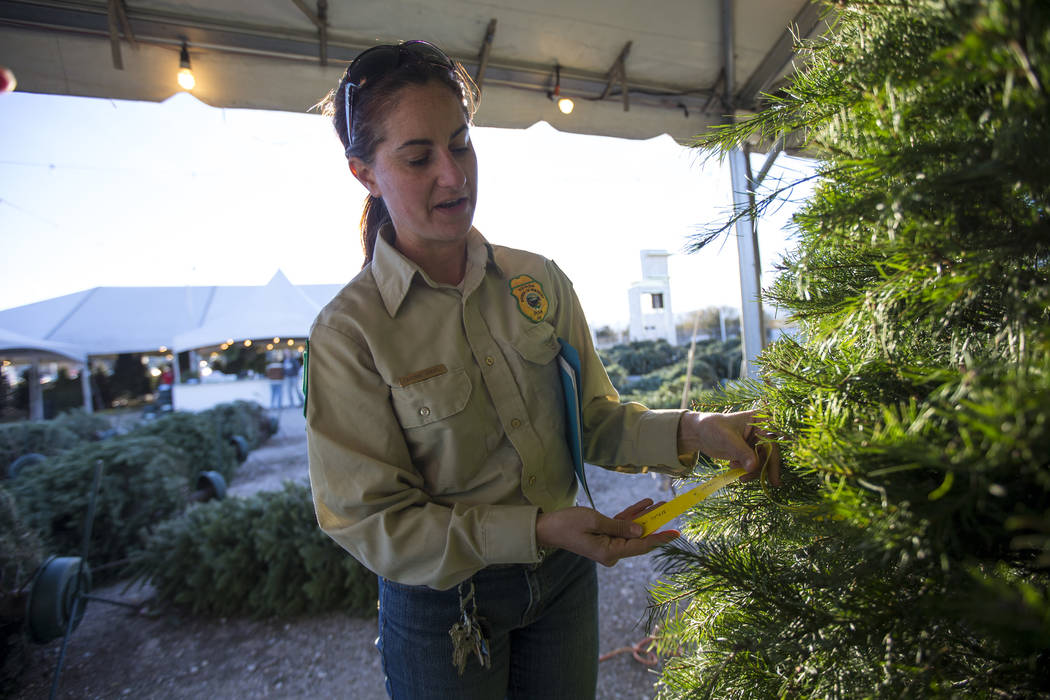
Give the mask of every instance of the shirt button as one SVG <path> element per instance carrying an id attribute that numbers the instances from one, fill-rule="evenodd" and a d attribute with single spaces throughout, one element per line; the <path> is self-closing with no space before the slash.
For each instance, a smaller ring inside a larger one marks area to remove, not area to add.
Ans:
<path id="1" fill-rule="evenodd" d="M 493 357 L 488 355 L 485 359 L 485 361 L 486 365 L 491 366 L 493 366 L 495 361 Z"/>
<path id="2" fill-rule="evenodd" d="M 430 409 L 427 407 L 423 407 L 419 410 L 419 414 L 424 417 L 426 417 L 430 415 Z"/>
<path id="3" fill-rule="evenodd" d="M 512 428 L 516 428 L 520 427 L 521 423 L 521 421 L 520 420 L 515 418 L 511 422 L 511 426 Z"/>
<path id="4" fill-rule="evenodd" d="M 528 477 L 528 484 L 531 486 L 535 484 L 536 479 L 535 475 Z"/>

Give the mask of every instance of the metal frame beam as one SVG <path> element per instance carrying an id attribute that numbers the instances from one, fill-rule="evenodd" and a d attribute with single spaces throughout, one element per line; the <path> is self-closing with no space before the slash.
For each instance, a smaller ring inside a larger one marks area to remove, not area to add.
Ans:
<path id="1" fill-rule="evenodd" d="M 608 96 L 612 89 L 614 82 L 620 83 L 624 111 L 629 111 L 629 90 L 627 86 L 626 70 L 625 63 L 633 42 L 629 40 L 624 46 L 619 55 L 607 73 L 607 82 L 603 91 L 598 99 L 603 100 Z"/>
<path id="2" fill-rule="evenodd" d="M 748 109 L 756 109 L 759 98 L 781 74 L 795 56 L 795 45 L 799 38 L 808 38 L 820 22 L 823 6 L 815 2 L 810 2 L 801 9 L 736 95 L 735 104 Z"/>
<path id="3" fill-rule="evenodd" d="M 493 42 L 497 24 L 497 18 L 492 18 L 489 23 L 478 56 L 476 74 L 475 72 L 474 81 L 478 89 L 482 89 L 485 74 Z"/>
<path id="4" fill-rule="evenodd" d="M 318 31 L 319 47 L 319 61 L 321 66 L 327 66 L 327 48 L 328 40 L 327 33 L 328 29 L 327 16 L 327 11 L 328 5 L 327 0 L 317 0 L 317 9 L 315 13 L 303 0 L 291 0 L 300 11 L 314 24 Z"/>
<path id="5" fill-rule="evenodd" d="M 185 39 L 197 53 L 212 52 L 259 56 L 292 61 L 317 61 L 317 34 L 306 31 L 219 21 L 183 14 L 138 9 L 133 6 L 127 11 L 138 42 L 144 44 L 179 47 Z M 0 25 L 35 30 L 76 34 L 106 39 L 110 36 L 105 5 L 89 6 L 19 0 L 0 1 Z M 680 86 L 650 81 L 628 81 L 625 71 L 619 82 L 625 104 L 629 100 L 638 106 L 704 113 L 704 105 L 715 91 L 710 88 L 684 89 Z M 544 93 L 548 90 L 549 64 L 518 61 L 495 60 L 490 56 L 486 65 L 485 84 Z M 596 99 L 610 84 L 610 75 L 562 67 L 562 94 L 579 99 Z M 335 35 L 328 31 L 327 58 L 332 62 L 348 62 L 371 44 Z M 469 69 L 478 67 L 478 56 L 453 56 Z"/>

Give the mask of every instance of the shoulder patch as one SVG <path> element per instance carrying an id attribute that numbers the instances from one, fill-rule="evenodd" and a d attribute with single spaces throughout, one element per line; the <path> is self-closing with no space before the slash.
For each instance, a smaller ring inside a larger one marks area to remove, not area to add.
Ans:
<path id="1" fill-rule="evenodd" d="M 528 319 L 535 323 L 542 321 L 548 312 L 549 304 L 547 299 L 543 292 L 541 284 L 529 275 L 520 275 L 512 278 L 509 282 L 511 293 L 517 298 L 519 311 Z"/>

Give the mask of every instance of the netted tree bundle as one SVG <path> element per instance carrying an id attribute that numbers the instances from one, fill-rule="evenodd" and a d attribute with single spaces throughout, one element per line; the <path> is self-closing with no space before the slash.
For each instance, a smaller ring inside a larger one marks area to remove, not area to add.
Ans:
<path id="1" fill-rule="evenodd" d="M 84 443 L 77 450 L 68 450 L 43 462 L 27 466 L 8 484 L 23 520 L 40 533 L 51 553 L 61 556 L 79 556 L 97 461 L 103 462 L 103 472 L 91 534 L 89 561 L 92 567 L 124 559 L 132 546 L 139 543 L 148 529 L 186 507 L 190 485 L 186 455 L 157 437 L 138 437 L 128 435 L 94 443 Z"/>
<path id="2" fill-rule="evenodd" d="M 318 529 L 308 486 L 286 481 L 283 490 L 199 505 L 157 527 L 145 546 L 133 556 L 134 577 L 149 580 L 157 589 L 158 599 L 203 615 L 263 617 L 286 616 L 332 611 L 361 615 L 375 615 L 378 592 L 377 578 Z"/>

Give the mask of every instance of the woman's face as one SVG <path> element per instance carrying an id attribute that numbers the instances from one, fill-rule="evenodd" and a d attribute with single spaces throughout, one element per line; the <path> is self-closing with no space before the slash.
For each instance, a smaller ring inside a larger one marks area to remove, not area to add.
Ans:
<path id="1" fill-rule="evenodd" d="M 381 138 L 372 163 L 368 164 L 356 158 L 350 158 L 351 170 L 373 196 L 382 198 L 390 214 L 396 233 L 399 248 L 405 246 L 416 252 L 423 253 L 463 241 L 471 226 L 476 203 L 477 162 L 464 112 L 455 94 L 446 85 L 432 81 L 422 85 L 412 85 L 402 89 L 379 127 Z"/>

